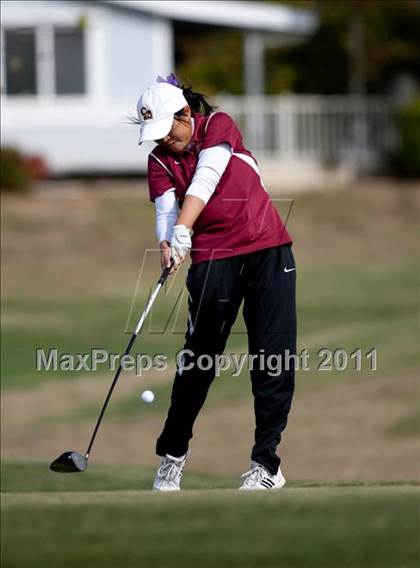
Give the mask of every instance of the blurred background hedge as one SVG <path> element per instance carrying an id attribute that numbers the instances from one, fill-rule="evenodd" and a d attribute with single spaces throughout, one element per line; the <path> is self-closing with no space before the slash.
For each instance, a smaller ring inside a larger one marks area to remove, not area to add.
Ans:
<path id="1" fill-rule="evenodd" d="M 16 149 L 11 147 L 2 147 L 1 152 L 0 185 L 2 190 L 21 192 L 29 189 L 33 181 L 40 179 L 45 179 L 48 175 L 47 167 L 42 157 L 34 155 L 26 156 Z"/>
<path id="2" fill-rule="evenodd" d="M 420 176 L 420 97 L 417 97 L 397 112 L 396 120 L 399 137 L 399 150 L 396 159 L 396 169 L 399 174 L 409 177 L 416 177 Z"/>

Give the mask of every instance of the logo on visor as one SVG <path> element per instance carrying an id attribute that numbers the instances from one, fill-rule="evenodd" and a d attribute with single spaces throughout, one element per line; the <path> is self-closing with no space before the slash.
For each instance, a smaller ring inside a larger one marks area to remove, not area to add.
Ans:
<path id="1" fill-rule="evenodd" d="M 153 117 L 152 112 L 144 107 L 142 107 L 140 111 L 144 119 L 145 120 L 152 119 Z"/>

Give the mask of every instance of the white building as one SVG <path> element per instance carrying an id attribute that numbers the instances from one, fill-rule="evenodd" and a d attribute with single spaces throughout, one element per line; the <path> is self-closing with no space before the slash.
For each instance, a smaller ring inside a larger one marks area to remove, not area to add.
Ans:
<path id="1" fill-rule="evenodd" d="M 173 22 L 178 21 L 244 29 L 245 92 L 249 95 L 261 95 L 264 78 L 263 52 L 265 43 L 296 41 L 312 32 L 316 24 L 313 15 L 306 11 L 261 2 L 219 1 L 59 1 L 1 1 L 1 54 L 2 145 L 13 145 L 28 153 L 43 155 L 52 173 L 59 174 L 87 172 L 144 172 L 149 147 L 137 147 L 137 127 L 123 123 L 129 112 L 134 112 L 137 95 L 160 74 L 164 75 L 174 70 L 174 39 Z"/>

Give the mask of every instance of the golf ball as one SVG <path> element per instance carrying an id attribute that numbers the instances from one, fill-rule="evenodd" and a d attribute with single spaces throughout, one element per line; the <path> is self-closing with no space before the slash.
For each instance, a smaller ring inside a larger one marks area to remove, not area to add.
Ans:
<path id="1" fill-rule="evenodd" d="M 155 397 L 154 393 L 150 390 L 146 390 L 142 392 L 141 397 L 141 398 L 144 402 L 149 403 L 153 402 Z"/>

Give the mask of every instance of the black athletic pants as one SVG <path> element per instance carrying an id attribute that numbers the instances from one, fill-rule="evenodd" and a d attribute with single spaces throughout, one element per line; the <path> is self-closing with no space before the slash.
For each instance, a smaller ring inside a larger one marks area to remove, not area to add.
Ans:
<path id="1" fill-rule="evenodd" d="M 161 456 L 168 454 L 178 457 L 186 453 L 195 420 L 206 399 L 207 393 L 215 375 L 214 365 L 208 370 L 200 370 L 195 362 L 201 354 L 215 355 L 223 353 L 228 336 L 237 316 L 240 305 L 244 301 L 243 314 L 247 329 L 249 354 L 263 354 L 266 362 L 269 355 L 283 355 L 283 368 L 288 358 L 290 370 L 270 371 L 267 364 L 258 364 L 250 370 L 256 422 L 255 444 L 252 450 L 251 459 L 263 465 L 272 473 L 276 473 L 280 462 L 276 449 L 286 425 L 294 390 L 294 363 L 292 355 L 296 353 L 296 318 L 295 297 L 296 275 L 294 258 L 290 245 L 283 245 L 233 257 L 197 263 L 190 267 L 187 277 L 190 319 L 184 348 L 192 351 L 195 355 L 184 358 L 184 367 L 194 364 L 190 370 L 177 367 L 171 398 L 171 404 L 163 431 L 157 441 L 156 452 Z"/>

